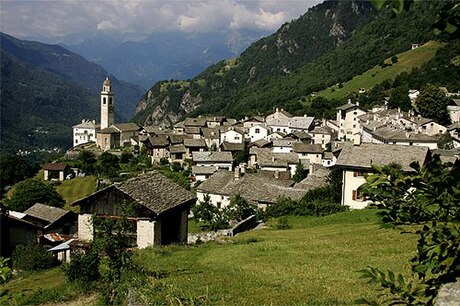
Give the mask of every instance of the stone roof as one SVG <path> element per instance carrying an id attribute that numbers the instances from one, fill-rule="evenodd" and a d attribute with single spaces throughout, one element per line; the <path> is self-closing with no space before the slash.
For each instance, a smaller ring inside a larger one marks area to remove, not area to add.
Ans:
<path id="1" fill-rule="evenodd" d="M 447 162 L 454 163 L 459 159 L 460 153 L 460 148 L 456 148 L 458 149 L 447 150 L 439 149 L 432 150 L 432 155 L 436 155 L 437 154 L 439 155 L 442 162 Z"/>
<path id="2" fill-rule="evenodd" d="M 237 143 L 223 142 L 221 146 L 224 151 L 244 151 L 245 147 L 245 144 L 243 143 Z"/>
<path id="3" fill-rule="evenodd" d="M 247 117 L 242 119 L 241 122 L 247 122 L 254 121 L 261 122 L 261 123 L 265 121 L 264 118 L 265 117 L 259 116 L 254 116 L 250 117 Z"/>
<path id="4" fill-rule="evenodd" d="M 290 164 L 296 164 L 299 162 L 299 158 L 297 154 L 295 153 L 284 153 L 262 152 L 262 154 L 257 155 L 257 162 L 259 166 L 264 167 L 286 167 Z"/>
<path id="5" fill-rule="evenodd" d="M 233 171 L 219 170 L 198 187 L 197 191 L 209 194 L 214 194 L 232 196 L 240 195 L 248 201 L 271 204 L 276 203 L 278 198 L 285 197 L 295 200 L 301 199 L 307 191 L 303 188 L 292 188 L 293 182 L 289 180 L 276 179 L 261 175 L 257 173 L 253 174 L 248 173 L 244 174 L 238 179 L 235 180 Z"/>
<path id="6" fill-rule="evenodd" d="M 330 172 L 330 170 L 326 168 L 322 167 L 320 167 L 317 169 L 312 173 L 308 175 L 305 179 L 298 183 L 294 185 L 294 187 L 301 188 L 303 188 L 307 190 L 312 190 L 318 188 L 323 187 L 327 185 L 327 178 Z"/>
<path id="7" fill-rule="evenodd" d="M 449 105 L 454 106 L 460 106 L 460 99 L 451 99 L 451 103 L 449 103 Z"/>
<path id="8" fill-rule="evenodd" d="M 112 126 L 111 126 L 109 127 L 108 127 L 99 131 L 98 133 L 101 134 L 117 134 L 121 132 L 119 130 Z"/>
<path id="9" fill-rule="evenodd" d="M 220 135 L 220 129 L 218 128 L 201 128 L 201 133 L 202 131 L 203 138 L 208 139 L 219 139 Z"/>
<path id="10" fill-rule="evenodd" d="M 207 151 L 209 152 L 192 152 L 192 157 L 194 162 L 233 162 L 233 160 L 232 153 L 227 151 L 228 152 L 222 152 L 224 151 L 218 152 L 219 151 L 211 152 Z"/>
<path id="11" fill-rule="evenodd" d="M 259 140 L 252 142 L 251 142 L 250 146 L 255 146 L 261 148 L 266 147 L 271 145 L 269 144 L 273 144 L 272 143 L 264 139 L 259 139 Z"/>
<path id="12" fill-rule="evenodd" d="M 327 126 L 320 126 L 322 127 L 317 127 L 310 133 L 316 134 L 320 134 L 333 135 L 334 132 L 333 129 Z"/>
<path id="13" fill-rule="evenodd" d="M 169 147 L 169 149 L 170 153 L 174 154 L 179 153 L 185 153 L 186 151 L 185 146 L 181 144 L 177 145 L 173 145 Z"/>
<path id="14" fill-rule="evenodd" d="M 175 128 L 184 128 L 185 126 L 184 121 L 181 121 L 176 123 L 172 126 Z"/>
<path id="15" fill-rule="evenodd" d="M 184 132 L 187 134 L 200 134 L 201 132 L 200 127 L 188 126 L 187 126 L 184 128 Z"/>
<path id="16" fill-rule="evenodd" d="M 95 129 L 99 129 L 100 127 L 100 125 L 90 120 L 81 120 L 83 121 L 79 124 L 73 126 L 73 128 L 80 128 Z"/>
<path id="17" fill-rule="evenodd" d="M 356 107 L 360 109 L 365 111 L 365 109 L 358 105 L 353 103 L 348 103 L 346 104 L 345 104 L 336 108 L 336 109 L 344 111 L 346 111 L 352 108 Z"/>
<path id="18" fill-rule="evenodd" d="M 52 223 L 56 221 L 68 213 L 72 213 L 71 212 L 60 208 L 42 204 L 38 203 L 37 203 L 25 211 L 24 212 L 25 214 L 41 220 L 48 221 L 46 222 Z"/>
<path id="19" fill-rule="evenodd" d="M 269 126 L 277 126 L 288 127 L 292 129 L 309 129 L 312 124 L 314 120 L 314 117 L 298 116 L 294 116 L 296 117 L 272 119 L 265 123 Z"/>
<path id="20" fill-rule="evenodd" d="M 192 174 L 198 175 L 203 174 L 212 174 L 217 171 L 216 167 L 208 166 L 192 166 Z"/>
<path id="21" fill-rule="evenodd" d="M 172 134 L 168 134 L 168 136 L 170 140 L 171 144 L 183 144 L 185 138 L 186 139 L 190 139 L 191 137 L 192 136 L 188 135 Z"/>
<path id="22" fill-rule="evenodd" d="M 184 121 L 184 125 L 187 127 L 205 127 L 206 125 L 206 118 L 200 117 L 196 118 L 186 118 Z"/>
<path id="23" fill-rule="evenodd" d="M 382 166 L 394 163 L 401 165 L 404 171 L 411 171 L 410 165 L 413 161 L 417 161 L 421 164 L 423 164 L 428 152 L 428 148 L 423 146 L 389 145 L 391 144 L 362 143 L 358 146 L 356 146 L 349 144 L 344 145 L 337 161 L 336 166 L 356 168 L 371 169 L 371 164 Z"/>
<path id="24" fill-rule="evenodd" d="M 123 132 L 136 131 L 140 129 L 140 128 L 137 124 L 133 123 L 123 123 L 119 124 L 115 124 L 112 126 L 119 130 Z"/>
<path id="25" fill-rule="evenodd" d="M 47 163 L 43 165 L 43 169 L 45 170 L 54 171 L 64 171 L 68 166 L 68 164 L 64 163 Z"/>
<path id="26" fill-rule="evenodd" d="M 273 139 L 273 146 L 276 147 L 292 147 L 294 143 L 298 142 L 298 141 L 292 138 L 282 138 L 280 139 Z"/>
<path id="27" fill-rule="evenodd" d="M 240 133 L 242 135 L 246 134 L 245 133 L 245 129 L 242 127 L 236 126 L 232 126 L 230 127 L 226 127 L 223 129 L 225 130 L 220 133 L 225 133 L 230 131 L 234 131 Z"/>
<path id="28" fill-rule="evenodd" d="M 165 135 L 160 135 L 153 137 L 149 137 L 150 142 L 153 148 L 154 147 L 165 147 L 169 146 L 169 141 L 167 136 Z"/>
<path id="29" fill-rule="evenodd" d="M 425 134 L 419 133 L 417 134 L 413 132 L 407 132 L 403 130 L 395 128 L 390 127 L 385 125 L 375 129 L 376 130 L 370 133 L 385 140 L 391 142 L 410 142 L 431 143 L 435 143 L 438 141 L 431 136 Z"/>
<path id="30" fill-rule="evenodd" d="M 112 185 L 104 189 L 98 191 L 87 197 L 72 203 L 72 205 L 79 205 L 83 203 L 91 203 L 90 199 L 97 194 L 110 193 L 112 188 L 117 189 L 128 196 L 136 202 L 152 211 L 158 215 L 163 213 L 169 210 L 187 203 L 192 204 L 196 199 L 195 195 L 191 192 L 183 188 L 157 171 L 152 171 L 147 174 L 132 178 L 118 185 Z"/>
<path id="31" fill-rule="evenodd" d="M 294 131 L 285 136 L 292 138 L 303 140 L 307 139 L 311 139 L 312 137 L 307 133 L 303 131 Z"/>
<path id="32" fill-rule="evenodd" d="M 294 143 L 293 146 L 293 151 L 297 153 L 307 153 L 322 154 L 323 150 L 322 146 L 319 144 L 312 144 L 298 143 Z"/>
<path id="33" fill-rule="evenodd" d="M 187 147 L 193 147 L 204 148 L 206 147 L 206 143 L 204 139 L 195 139 L 191 138 L 193 139 L 184 139 L 184 146 Z"/>

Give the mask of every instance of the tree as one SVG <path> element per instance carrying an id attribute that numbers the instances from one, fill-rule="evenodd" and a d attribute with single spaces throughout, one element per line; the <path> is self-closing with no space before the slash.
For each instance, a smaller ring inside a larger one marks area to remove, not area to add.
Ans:
<path id="1" fill-rule="evenodd" d="M 225 228 L 228 226 L 228 222 L 224 212 L 212 204 L 210 202 L 210 197 L 206 194 L 203 202 L 198 203 L 192 207 L 192 211 L 194 220 L 198 222 L 200 221 L 206 224 L 207 227 L 212 230 L 216 230 Z"/>
<path id="2" fill-rule="evenodd" d="M 296 182 L 300 182 L 301 181 L 307 177 L 308 173 L 304 168 L 302 163 L 300 162 L 296 165 L 296 168 L 295 172 L 293 176 L 293 180 Z"/>
<path id="3" fill-rule="evenodd" d="M 454 149 L 454 146 L 453 139 L 449 132 L 445 132 L 438 140 L 438 144 L 437 142 L 438 148 L 448 150 Z"/>
<path id="4" fill-rule="evenodd" d="M 0 179 L 2 188 L 8 185 L 11 185 L 23 180 L 33 174 L 33 168 L 28 164 L 26 160 L 23 156 L 13 155 L 2 155 L 0 159 Z"/>
<path id="5" fill-rule="evenodd" d="M 432 119 L 438 123 L 444 125 L 450 124 L 450 119 L 447 107 L 450 101 L 446 96 L 439 88 L 434 85 L 428 85 L 422 89 L 416 101 L 417 110 L 419 111 L 422 116 L 427 118 Z"/>
<path id="6" fill-rule="evenodd" d="M 226 208 L 226 214 L 228 219 L 231 220 L 239 221 L 243 220 L 256 213 L 256 209 L 255 205 L 252 205 L 247 202 L 244 198 L 239 195 L 236 195 L 230 202 L 230 203 Z"/>
<path id="7" fill-rule="evenodd" d="M 57 193 L 53 186 L 46 182 L 41 181 L 36 179 L 27 179 L 21 182 L 20 182 L 14 186 L 14 191 L 12 196 L 10 199 L 6 200 L 6 204 L 10 210 L 22 212 L 26 210 L 32 206 L 37 203 L 47 204 L 48 205 L 58 207 L 64 207 L 65 202 L 61 195 Z"/>
<path id="8" fill-rule="evenodd" d="M 405 86 L 399 86 L 401 87 L 394 88 L 391 92 L 390 98 L 388 102 L 390 108 L 399 108 L 403 111 L 408 111 L 412 109 L 411 101 L 408 95 L 409 88 Z"/>
<path id="9" fill-rule="evenodd" d="M 83 173 L 88 174 L 92 174 L 95 172 L 96 168 L 96 162 L 97 162 L 95 154 L 91 151 L 83 150 L 84 151 L 80 151 L 78 159 L 80 163 L 80 168 Z"/>
<path id="10" fill-rule="evenodd" d="M 119 162 L 119 158 L 115 155 L 108 152 L 104 152 L 99 156 L 98 161 L 98 172 L 102 175 L 104 175 L 108 177 L 115 177 L 120 169 Z"/>

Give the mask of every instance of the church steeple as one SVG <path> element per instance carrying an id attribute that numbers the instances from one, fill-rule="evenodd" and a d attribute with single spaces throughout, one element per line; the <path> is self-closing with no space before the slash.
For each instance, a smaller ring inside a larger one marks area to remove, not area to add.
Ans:
<path id="1" fill-rule="evenodd" d="M 101 94 L 101 129 L 104 129 L 114 124 L 114 95 L 112 91 L 112 83 L 107 76 L 103 83 Z"/>

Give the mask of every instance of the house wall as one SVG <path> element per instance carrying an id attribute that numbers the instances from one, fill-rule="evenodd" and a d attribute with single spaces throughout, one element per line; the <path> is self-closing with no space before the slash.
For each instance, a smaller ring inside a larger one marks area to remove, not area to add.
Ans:
<path id="1" fill-rule="evenodd" d="M 197 191 L 197 197 L 198 201 L 196 202 L 204 202 L 204 198 L 207 194 L 210 198 L 210 203 L 215 206 L 219 208 L 223 208 L 229 205 L 230 203 L 230 196 L 224 195 L 212 194 L 208 194 L 201 191 Z"/>
<path id="2" fill-rule="evenodd" d="M 351 108 L 346 111 L 338 110 L 337 115 L 337 121 L 339 124 L 338 139 L 342 140 L 353 141 L 353 135 L 360 132 L 360 126 L 359 122 L 357 118 L 358 117 L 366 113 L 358 107 L 356 106 Z"/>
<path id="3" fill-rule="evenodd" d="M 447 128 L 435 122 L 430 122 L 426 124 L 421 126 L 421 132 L 424 134 L 431 136 L 433 136 L 437 134 L 442 134 L 446 132 L 447 130 Z"/>
<path id="4" fill-rule="evenodd" d="M 73 144 L 74 146 L 90 142 L 95 142 L 96 140 L 96 129 L 92 128 L 73 128 Z"/>
<path id="5" fill-rule="evenodd" d="M 153 162 L 160 162 L 161 158 L 169 158 L 169 151 L 165 148 L 153 148 L 152 153 L 152 157 L 151 155 L 152 161 Z"/>
<path id="6" fill-rule="evenodd" d="M 288 134 L 292 131 L 290 127 L 286 126 L 276 125 L 269 125 L 271 128 L 273 132 L 281 132 L 287 134 Z"/>
<path id="7" fill-rule="evenodd" d="M 244 135 L 243 135 L 238 132 L 233 130 L 229 130 L 229 131 L 222 133 L 220 139 L 221 143 L 225 142 L 234 143 L 243 143 L 244 141 Z"/>
<path id="8" fill-rule="evenodd" d="M 363 209 L 371 202 L 367 200 L 353 199 L 353 195 L 357 190 L 360 186 L 366 182 L 364 176 L 355 176 L 355 170 L 343 170 L 343 175 L 342 198 L 342 205 L 348 206 L 352 209 Z"/>
<path id="9" fill-rule="evenodd" d="M 158 234 L 154 233 L 157 231 L 158 233 L 158 227 L 160 226 L 156 226 L 158 222 L 148 219 L 138 219 L 137 222 L 137 245 L 139 249 L 141 249 L 160 244 L 161 240 L 160 242 L 155 240 L 155 237 L 158 237 Z"/>
<path id="10" fill-rule="evenodd" d="M 448 111 L 451 119 L 452 123 L 455 123 L 460 121 L 460 106 L 447 106 Z"/>
<path id="11" fill-rule="evenodd" d="M 138 131 L 128 131 L 124 132 L 120 132 L 120 145 L 129 145 L 130 143 L 130 139 L 133 138 L 137 137 L 139 135 Z"/>
<path id="12" fill-rule="evenodd" d="M 92 223 L 92 215 L 90 214 L 80 214 L 78 217 L 78 237 L 80 240 L 87 241 L 93 241 L 94 231 Z"/>
<path id="13" fill-rule="evenodd" d="M 292 146 L 273 146 L 272 151 L 274 153 L 288 153 L 293 152 L 293 150 Z"/>
<path id="14" fill-rule="evenodd" d="M 48 170 L 44 170 L 44 179 L 45 181 L 49 180 L 49 171 Z"/>
<path id="15" fill-rule="evenodd" d="M 214 167 L 220 169 L 225 169 L 231 171 L 233 170 L 232 163 L 230 162 L 198 162 L 197 161 L 196 166 L 205 166 Z"/>
<path id="16" fill-rule="evenodd" d="M 258 125 L 249 128 L 249 137 L 251 142 L 253 142 L 262 139 L 268 139 L 268 129 L 264 127 Z M 258 130 L 258 134 L 257 132 Z"/>
<path id="17" fill-rule="evenodd" d="M 308 160 L 311 162 L 309 163 L 320 164 L 322 163 L 322 154 L 318 153 L 298 153 L 299 160 L 300 159 L 304 160 Z"/>
<path id="18" fill-rule="evenodd" d="M 314 144 L 320 144 L 324 150 L 325 149 L 326 149 L 328 143 L 331 142 L 331 135 L 325 134 L 313 134 L 313 138 Z"/>

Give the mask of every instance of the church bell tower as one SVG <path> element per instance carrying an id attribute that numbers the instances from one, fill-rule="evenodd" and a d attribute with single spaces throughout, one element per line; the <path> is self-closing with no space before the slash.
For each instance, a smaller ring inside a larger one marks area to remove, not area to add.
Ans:
<path id="1" fill-rule="evenodd" d="M 101 94 L 101 124 L 100 128 L 104 129 L 114 124 L 114 95 L 112 91 L 112 83 L 107 76 L 103 83 Z"/>

